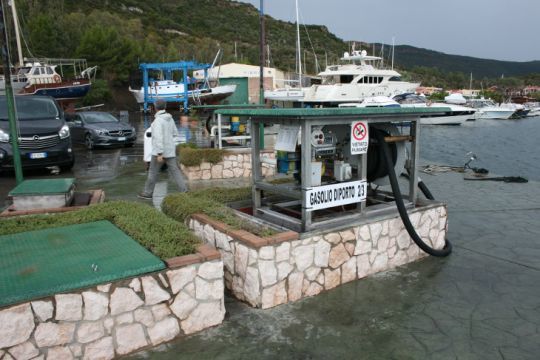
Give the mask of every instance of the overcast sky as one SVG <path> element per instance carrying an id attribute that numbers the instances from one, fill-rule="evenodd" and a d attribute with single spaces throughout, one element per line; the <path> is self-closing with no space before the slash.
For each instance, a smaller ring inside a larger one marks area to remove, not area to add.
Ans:
<path id="1" fill-rule="evenodd" d="M 403 44 L 426 48 L 450 54 L 462 55 L 499 60 L 522 61 L 540 60 L 540 0 L 354 0 L 299 0 L 300 23 L 326 25 L 332 33 L 345 40 L 356 40 L 368 42 L 383 42 L 390 45 L 394 36 L 397 44 Z M 275 18 L 295 22 L 295 0 L 264 0 L 265 13 Z M 259 8 L 260 0 L 238 0 L 252 4 Z"/>

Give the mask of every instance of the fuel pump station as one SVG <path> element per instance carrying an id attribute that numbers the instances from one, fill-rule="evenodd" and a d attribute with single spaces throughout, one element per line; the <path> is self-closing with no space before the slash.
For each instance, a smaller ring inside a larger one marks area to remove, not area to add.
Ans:
<path id="1" fill-rule="evenodd" d="M 361 221 L 367 222 L 382 216 L 396 213 L 402 204 L 401 216 L 407 216 L 407 209 L 418 207 L 418 183 L 417 164 L 419 153 L 420 115 L 445 113 L 446 108 L 325 108 L 303 109 L 260 109 L 220 110 L 216 112 L 218 117 L 244 116 L 249 118 L 251 123 L 252 155 L 252 215 L 277 225 L 299 232 L 306 232 L 339 227 Z M 278 153 L 278 171 L 294 175 L 290 182 L 268 181 L 262 177 L 260 153 L 262 149 L 260 132 L 272 125 L 280 125 L 274 148 Z M 409 175 L 408 191 L 402 197 L 396 177 L 406 170 Z M 387 185 L 393 185 L 389 191 Z"/>

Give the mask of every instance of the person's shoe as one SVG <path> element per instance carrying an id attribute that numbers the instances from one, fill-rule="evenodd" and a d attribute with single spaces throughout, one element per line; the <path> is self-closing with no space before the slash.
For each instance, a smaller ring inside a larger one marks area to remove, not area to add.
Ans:
<path id="1" fill-rule="evenodd" d="M 138 198 L 148 200 L 152 200 L 152 195 L 147 194 L 143 192 L 142 192 L 137 195 Z"/>

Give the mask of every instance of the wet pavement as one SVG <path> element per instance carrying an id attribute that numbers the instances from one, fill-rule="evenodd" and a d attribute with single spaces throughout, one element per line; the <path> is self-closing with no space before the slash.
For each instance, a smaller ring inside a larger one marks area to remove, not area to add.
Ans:
<path id="1" fill-rule="evenodd" d="M 133 358 L 170 359 L 401 359 L 538 359 L 540 355 L 540 226 L 540 182 L 537 165 L 529 173 L 512 173 L 514 161 L 511 157 L 493 153 L 495 149 L 483 147 L 497 163 L 498 175 L 525 175 L 531 180 L 526 184 L 485 181 L 465 181 L 462 174 L 452 172 L 421 176 L 437 199 L 447 202 L 449 211 L 449 238 L 454 245 L 454 253 L 445 259 L 430 258 L 358 281 L 350 283 L 315 297 L 263 311 L 251 308 L 229 297 L 226 302 L 227 316 L 222 325 L 131 356 Z M 77 177 L 78 189 L 101 188 L 105 190 L 107 198 L 140 201 L 135 197 L 146 179 L 141 143 L 132 148 L 87 151 L 78 148 L 76 165 L 71 174 Z M 462 145 L 457 139 L 478 131 L 479 124 L 449 129 L 445 128 L 426 130 L 422 136 L 445 133 L 436 141 L 445 143 L 462 158 L 462 153 L 474 149 L 475 136 Z M 492 131 L 503 140 L 509 137 L 510 122 L 506 122 L 506 128 L 481 130 L 484 135 Z M 524 128 L 521 137 L 540 129 L 540 119 L 531 119 L 537 124 L 521 123 Z M 0 197 L 4 197 L 12 179 L 2 174 L 0 178 Z M 160 187 L 175 190 L 164 173 Z M 426 144 L 426 149 L 442 152 L 438 159 L 444 158 L 449 151 L 435 149 L 433 144 Z M 523 155 L 517 164 L 534 164 L 534 159 Z M 479 163 L 476 165 L 492 168 L 491 164 Z M 200 182 L 196 187 L 216 184 Z"/>

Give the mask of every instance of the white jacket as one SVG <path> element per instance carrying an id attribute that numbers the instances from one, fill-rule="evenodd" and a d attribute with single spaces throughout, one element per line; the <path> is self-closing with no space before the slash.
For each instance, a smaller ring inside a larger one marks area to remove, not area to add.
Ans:
<path id="1" fill-rule="evenodd" d="M 155 114 L 155 118 L 151 126 L 152 151 L 152 155 L 157 156 L 161 154 L 164 158 L 176 157 L 176 145 L 174 139 L 178 137 L 178 131 L 171 115 L 164 110 L 160 110 Z"/>

